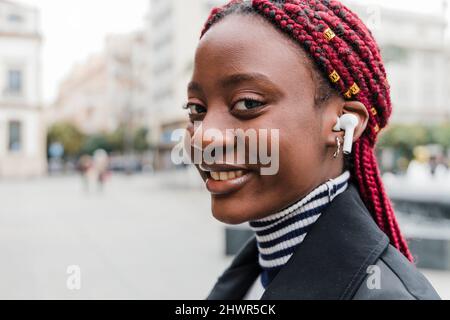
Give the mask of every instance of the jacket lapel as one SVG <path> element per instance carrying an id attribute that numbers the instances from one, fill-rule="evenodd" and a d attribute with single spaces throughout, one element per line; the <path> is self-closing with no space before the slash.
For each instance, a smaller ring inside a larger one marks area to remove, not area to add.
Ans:
<path id="1" fill-rule="evenodd" d="M 326 300 L 351 299 L 367 275 L 367 268 L 375 263 L 389 245 L 388 237 L 379 229 L 362 201 L 356 188 L 353 184 L 349 184 L 348 189 L 333 200 L 313 227 L 302 244 L 268 287 L 262 298 L 264 300 L 280 299 L 295 300 Z"/>
<path id="2" fill-rule="evenodd" d="M 255 237 L 252 237 L 240 251 L 229 267 L 218 280 L 207 299 L 210 300 L 241 300 L 245 295 L 260 273 L 261 271 L 258 262 L 258 251 Z"/>

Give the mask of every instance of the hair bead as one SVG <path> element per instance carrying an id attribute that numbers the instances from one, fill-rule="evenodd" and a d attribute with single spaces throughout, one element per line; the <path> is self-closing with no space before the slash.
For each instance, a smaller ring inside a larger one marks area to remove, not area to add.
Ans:
<path id="1" fill-rule="evenodd" d="M 374 128 L 375 133 L 379 133 L 380 132 L 380 128 L 378 124 L 376 124 Z"/>
<path id="2" fill-rule="evenodd" d="M 353 94 L 354 95 L 357 95 L 361 90 L 357 84 L 355 82 L 344 95 L 347 98 L 351 98 Z"/>
<path id="3" fill-rule="evenodd" d="M 332 82 L 334 83 L 338 82 L 341 78 L 339 74 L 338 74 L 336 70 L 334 70 L 329 76 Z"/>
<path id="4" fill-rule="evenodd" d="M 331 28 L 327 28 L 324 32 L 324 36 L 326 40 L 331 41 L 336 35 Z"/>

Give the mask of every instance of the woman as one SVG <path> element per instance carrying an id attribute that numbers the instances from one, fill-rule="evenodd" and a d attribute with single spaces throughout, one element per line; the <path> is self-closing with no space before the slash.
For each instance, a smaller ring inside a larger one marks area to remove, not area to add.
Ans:
<path id="1" fill-rule="evenodd" d="M 221 132 L 231 129 L 253 130 L 278 129 L 279 170 L 273 175 L 260 174 L 267 163 L 248 163 L 249 155 L 244 165 L 228 161 L 195 163 L 212 197 L 212 210 L 216 219 L 231 224 L 249 222 L 256 234 L 243 248 L 210 293 L 208 299 L 440 299 L 433 288 L 414 266 L 411 254 L 398 226 L 391 203 L 385 193 L 374 153 L 374 147 L 380 130 L 386 126 L 392 111 L 388 83 L 378 47 L 370 33 L 354 13 L 337 1 L 321 0 L 296 0 L 284 1 L 255 0 L 251 1 L 232 1 L 223 7 L 214 9 L 206 24 L 196 53 L 193 76 L 188 89 L 189 131 L 195 148 L 205 150 L 212 145 L 236 156 L 236 139 L 225 134 L 219 139 L 204 134 L 198 141 L 198 133 L 213 130 Z"/>

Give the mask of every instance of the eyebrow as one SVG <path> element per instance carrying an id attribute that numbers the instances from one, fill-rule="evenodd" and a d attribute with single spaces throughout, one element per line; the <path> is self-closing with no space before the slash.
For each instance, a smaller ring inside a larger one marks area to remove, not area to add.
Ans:
<path id="1" fill-rule="evenodd" d="M 195 82 L 190 82 L 188 85 L 188 91 L 190 91 L 203 92 L 203 91 L 199 83 Z"/>
<path id="2" fill-rule="evenodd" d="M 275 85 L 270 81 L 268 77 L 262 74 L 258 73 L 244 73 L 240 74 L 234 74 L 227 77 L 220 81 L 220 85 L 224 88 L 227 88 L 236 86 L 245 82 L 260 82 L 274 87 Z"/>
<path id="3" fill-rule="evenodd" d="M 225 89 L 237 86 L 243 83 L 248 82 L 256 82 L 261 84 L 267 87 L 273 91 L 278 91 L 276 86 L 266 75 L 259 73 L 241 73 L 239 74 L 234 74 L 226 77 L 219 82 L 220 86 Z M 190 82 L 188 86 L 188 90 L 191 91 L 203 92 L 202 88 L 199 83 L 195 82 Z"/>

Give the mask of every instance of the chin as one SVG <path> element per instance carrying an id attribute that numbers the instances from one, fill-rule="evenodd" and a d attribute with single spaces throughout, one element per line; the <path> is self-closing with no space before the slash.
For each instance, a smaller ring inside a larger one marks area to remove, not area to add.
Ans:
<path id="1" fill-rule="evenodd" d="M 250 220 L 243 218 L 239 213 L 235 213 L 223 212 L 220 209 L 218 213 L 217 211 L 213 209 L 213 217 L 220 222 L 221 222 L 228 225 L 237 225 L 245 223 L 250 221 Z"/>
<path id="2" fill-rule="evenodd" d="M 249 222 L 260 218 L 257 213 L 247 209 L 247 206 L 240 201 L 227 198 L 219 198 L 212 196 L 212 212 L 215 219 L 223 223 L 230 225 L 237 225 Z"/>

